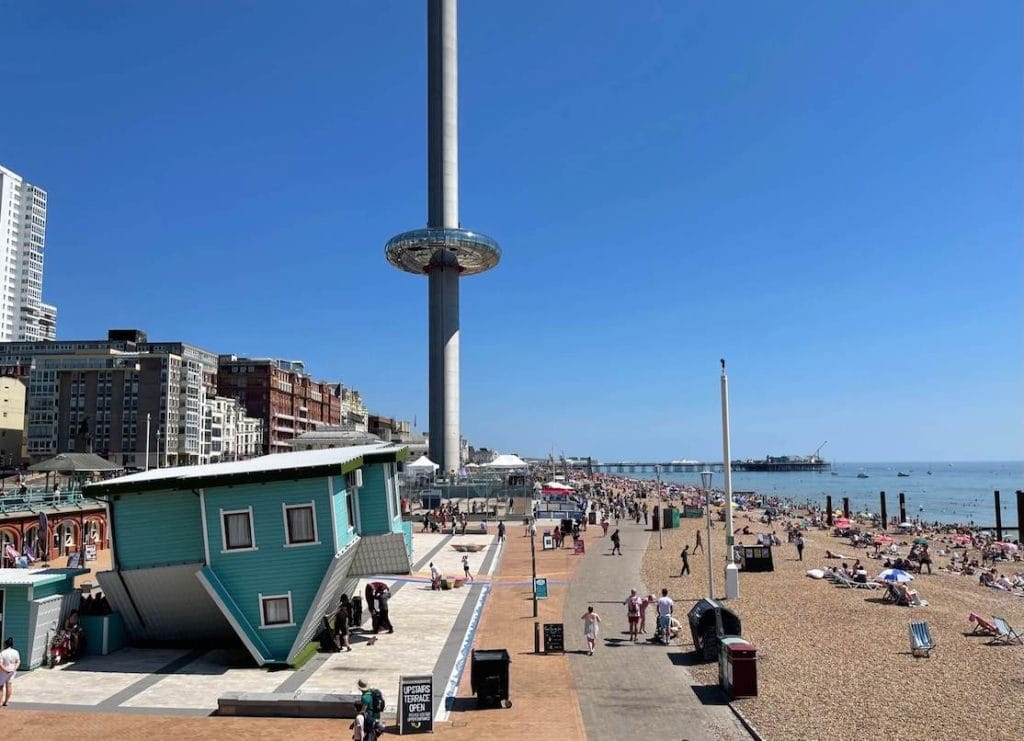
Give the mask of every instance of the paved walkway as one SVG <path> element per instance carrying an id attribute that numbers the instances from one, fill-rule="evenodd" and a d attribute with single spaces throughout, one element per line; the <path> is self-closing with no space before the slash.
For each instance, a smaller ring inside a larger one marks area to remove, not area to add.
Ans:
<path id="1" fill-rule="evenodd" d="M 660 739 L 716 740 L 721 739 L 750 739 L 749 735 L 715 689 L 696 684 L 685 665 L 690 655 L 676 646 L 662 646 L 645 641 L 634 644 L 629 641 L 624 601 L 634 587 L 641 595 L 645 589 L 639 576 L 650 533 L 638 525 L 623 523 L 620 527 L 623 556 L 610 555 L 611 541 L 599 528 L 590 527 L 586 541 L 587 551 L 569 588 L 564 610 L 566 645 L 588 740 L 646 737 Z M 602 617 L 601 631 L 594 656 L 587 656 L 581 616 L 591 604 Z M 647 628 L 652 635 L 656 620 L 656 606 L 648 607 Z M 677 606 L 677 617 L 685 626 L 689 602 Z"/>

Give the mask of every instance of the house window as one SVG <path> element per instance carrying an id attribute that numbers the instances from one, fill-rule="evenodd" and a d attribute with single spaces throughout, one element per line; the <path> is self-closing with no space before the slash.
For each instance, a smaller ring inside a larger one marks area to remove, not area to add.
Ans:
<path id="1" fill-rule="evenodd" d="M 261 628 L 284 627 L 294 625 L 292 617 L 291 592 L 281 595 L 259 595 L 261 615 Z"/>
<path id="2" fill-rule="evenodd" d="M 283 505 L 286 540 L 286 546 L 313 544 L 318 543 L 314 503 L 307 504 L 293 505 Z"/>
<path id="3" fill-rule="evenodd" d="M 253 534 L 253 516 L 251 507 L 244 510 L 227 511 L 221 510 L 223 545 L 223 551 L 256 550 Z"/>
<path id="4" fill-rule="evenodd" d="M 355 507 L 356 503 L 356 489 L 353 487 L 347 487 L 346 492 L 346 503 L 349 531 L 354 530 L 356 521 Z"/>

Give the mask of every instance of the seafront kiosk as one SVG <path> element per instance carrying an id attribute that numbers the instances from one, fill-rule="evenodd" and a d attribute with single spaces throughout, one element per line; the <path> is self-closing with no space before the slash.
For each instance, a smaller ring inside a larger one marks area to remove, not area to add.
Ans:
<path id="1" fill-rule="evenodd" d="M 48 638 L 52 638 L 59 627 L 63 626 L 68 614 L 79 605 L 80 593 L 74 586 L 74 577 L 88 573 L 88 569 L 47 568 L 34 570 L 11 568 L 0 570 L 0 636 L 12 638 L 22 660 L 21 671 L 39 667 L 43 662 Z"/>

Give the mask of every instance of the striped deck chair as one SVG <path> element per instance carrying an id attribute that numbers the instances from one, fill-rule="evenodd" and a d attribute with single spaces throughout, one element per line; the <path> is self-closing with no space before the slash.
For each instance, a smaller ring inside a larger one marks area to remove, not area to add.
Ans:
<path id="1" fill-rule="evenodd" d="M 1015 630 L 1008 624 L 1004 618 L 993 615 L 992 621 L 997 633 L 988 644 L 996 644 L 996 643 L 1008 645 L 1015 644 L 1024 644 L 1024 633 Z"/>
<path id="2" fill-rule="evenodd" d="M 930 657 L 930 651 L 935 648 L 935 642 L 931 634 L 927 621 L 910 621 L 909 630 L 912 656 L 918 657 L 922 652 L 925 657 Z"/>

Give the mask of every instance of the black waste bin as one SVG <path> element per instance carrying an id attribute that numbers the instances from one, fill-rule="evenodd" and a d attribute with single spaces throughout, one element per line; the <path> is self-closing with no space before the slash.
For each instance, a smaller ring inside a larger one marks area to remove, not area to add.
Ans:
<path id="1" fill-rule="evenodd" d="M 483 706 L 503 705 L 508 708 L 512 705 L 509 699 L 509 675 L 510 655 L 506 649 L 474 649 L 471 655 L 471 689 L 477 697 L 478 705 Z"/>
<path id="2" fill-rule="evenodd" d="M 706 662 L 718 659 L 720 638 L 727 635 L 739 636 L 741 632 L 741 623 L 739 618 L 734 612 L 717 601 L 705 598 L 698 601 L 688 613 L 688 619 L 695 651 L 699 653 Z"/>
<path id="3" fill-rule="evenodd" d="M 588 525 L 597 525 L 597 515 L 596 511 L 592 510 L 587 513 L 588 521 Z"/>

